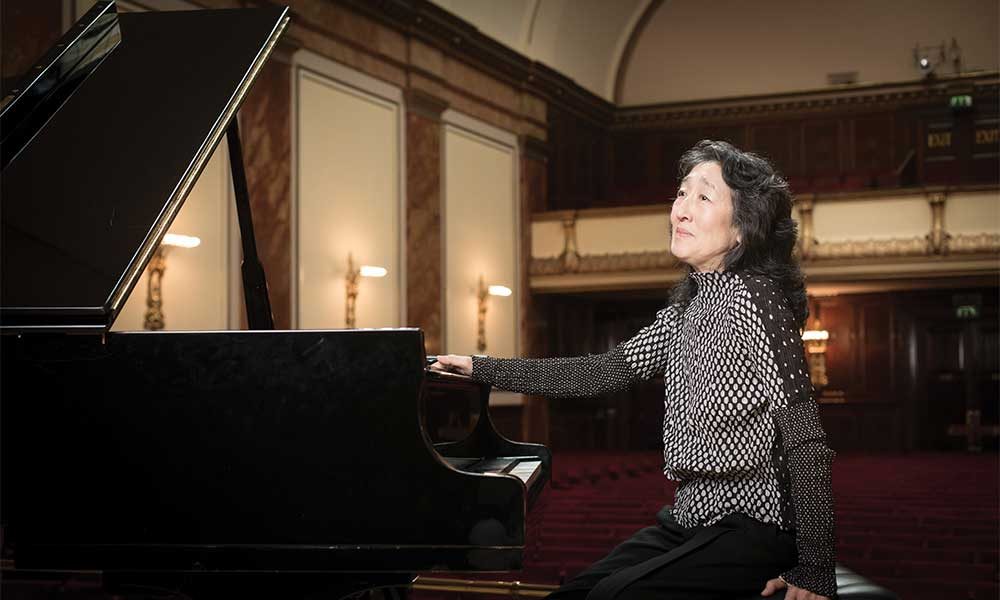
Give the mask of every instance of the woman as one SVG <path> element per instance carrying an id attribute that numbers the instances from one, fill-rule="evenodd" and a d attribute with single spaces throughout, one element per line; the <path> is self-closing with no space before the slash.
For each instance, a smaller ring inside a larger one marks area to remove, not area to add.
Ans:
<path id="1" fill-rule="evenodd" d="M 814 399 L 799 332 L 808 314 L 802 274 L 792 254 L 796 238 L 788 186 L 767 161 L 724 142 L 700 141 L 680 158 L 680 186 L 671 210 L 671 253 L 686 265 L 689 273 L 673 288 L 670 305 L 658 312 L 654 322 L 606 354 L 564 359 L 500 359 L 488 357 L 441 356 L 434 367 L 464 373 L 505 390 L 551 396 L 590 396 L 620 390 L 636 381 L 662 375 L 665 383 L 664 452 L 666 477 L 679 481 L 674 504 L 659 511 L 656 525 L 640 531 L 549 597 L 561 599 L 686 598 L 743 598 L 759 593 L 767 597 L 786 586 L 786 600 L 819 600 L 835 598 L 833 513 L 830 474 L 833 453 L 827 446 Z"/>

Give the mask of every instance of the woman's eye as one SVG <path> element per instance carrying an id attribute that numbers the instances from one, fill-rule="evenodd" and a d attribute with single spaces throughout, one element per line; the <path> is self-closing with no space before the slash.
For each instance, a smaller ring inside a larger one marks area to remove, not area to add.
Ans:
<path id="1" fill-rule="evenodd" d="M 710 198 L 704 195 L 702 195 L 701 198 L 702 200 L 711 202 Z"/>
<path id="2" fill-rule="evenodd" d="M 677 196 L 680 197 L 685 195 L 685 193 L 683 190 L 679 190 L 677 193 Z"/>

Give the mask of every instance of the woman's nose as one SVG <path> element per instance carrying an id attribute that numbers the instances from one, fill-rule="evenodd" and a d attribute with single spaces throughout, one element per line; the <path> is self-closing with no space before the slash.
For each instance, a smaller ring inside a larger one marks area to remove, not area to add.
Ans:
<path id="1" fill-rule="evenodd" d="M 677 198 L 672 205 L 671 213 L 671 217 L 678 222 L 689 220 L 689 216 L 682 198 Z"/>

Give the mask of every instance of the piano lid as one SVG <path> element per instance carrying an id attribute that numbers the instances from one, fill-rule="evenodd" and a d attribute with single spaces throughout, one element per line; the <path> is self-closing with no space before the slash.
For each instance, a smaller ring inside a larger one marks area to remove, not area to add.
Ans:
<path id="1" fill-rule="evenodd" d="M 54 49 L 34 72 L 59 73 L 76 78 L 72 86 L 60 86 L 52 78 L 38 77 L 14 99 L 4 100 L 4 117 L 24 98 L 50 98 L 39 110 L 18 109 L 32 115 L 37 127 L 12 150 L 9 137 L 3 139 L 5 163 L 0 178 L 0 326 L 5 330 L 89 330 L 100 332 L 109 329 L 228 125 L 288 21 L 286 7 L 252 9 L 114 14 L 113 3 L 99 2 L 100 19 L 90 12 L 59 42 L 69 46 L 68 50 Z M 77 57 L 77 63 L 91 66 L 92 71 L 50 67 L 64 57 Z M 121 42 L 108 42 L 105 33 L 115 28 L 107 19 L 116 17 Z M 38 85 L 65 90 L 55 101 Z M 104 54 L 94 60 L 94 47 Z M 88 48 L 73 50 L 77 44 L 88 44 Z M 88 28 L 103 28 L 87 36 Z"/>

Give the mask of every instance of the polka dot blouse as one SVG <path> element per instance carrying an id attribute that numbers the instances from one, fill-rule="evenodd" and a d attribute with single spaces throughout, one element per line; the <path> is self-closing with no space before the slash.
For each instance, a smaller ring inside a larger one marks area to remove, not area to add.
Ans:
<path id="1" fill-rule="evenodd" d="M 588 397 L 624 389 L 638 380 L 663 376 L 665 385 L 663 434 L 666 477 L 679 481 L 674 507 L 676 521 L 687 527 L 709 525 L 736 511 L 796 533 L 799 564 L 780 576 L 788 583 L 831 598 L 835 597 L 834 530 L 830 471 L 834 453 L 828 448 L 814 399 L 800 334 L 779 286 L 765 276 L 727 272 L 719 273 L 691 273 L 698 290 L 684 311 L 672 305 L 658 312 L 655 321 L 606 354 L 570 358 L 536 359 L 502 359 L 473 356 L 473 377 L 511 391 L 557 397 Z"/>

